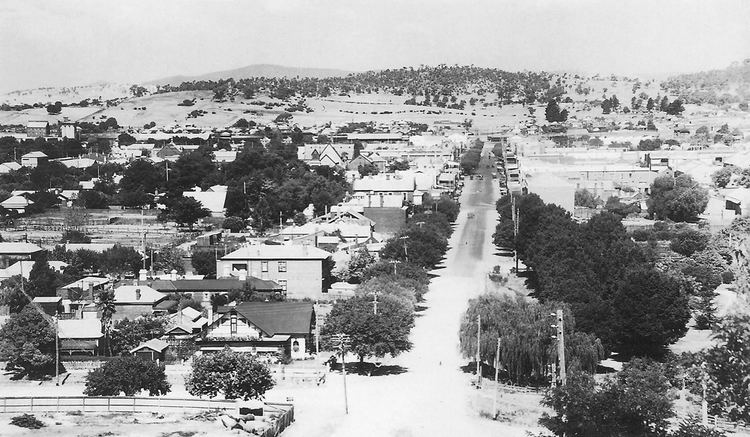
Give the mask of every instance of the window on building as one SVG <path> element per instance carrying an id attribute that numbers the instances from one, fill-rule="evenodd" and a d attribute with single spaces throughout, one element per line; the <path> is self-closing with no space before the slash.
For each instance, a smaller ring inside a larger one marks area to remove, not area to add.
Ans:
<path id="1" fill-rule="evenodd" d="M 268 261 L 261 261 L 261 271 L 264 272 L 268 272 Z"/>
<path id="2" fill-rule="evenodd" d="M 232 264 L 232 270 L 240 271 L 241 270 L 245 270 L 246 268 L 246 264 L 242 263 L 234 263 L 236 264 Z"/>
<path id="3" fill-rule="evenodd" d="M 230 333 L 233 335 L 237 334 L 237 316 L 236 314 L 232 314 L 230 318 Z"/>
<path id="4" fill-rule="evenodd" d="M 286 272 L 287 270 L 287 262 L 285 261 L 278 261 L 278 272 Z"/>
<path id="5" fill-rule="evenodd" d="M 287 280 L 281 279 L 277 280 L 277 281 L 280 286 L 283 293 L 286 294 L 287 288 Z"/>

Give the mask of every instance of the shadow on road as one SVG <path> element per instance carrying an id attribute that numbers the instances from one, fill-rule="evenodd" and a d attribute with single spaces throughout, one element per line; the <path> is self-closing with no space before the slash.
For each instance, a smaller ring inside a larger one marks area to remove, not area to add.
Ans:
<path id="1" fill-rule="evenodd" d="M 371 362 L 358 363 L 360 362 L 354 362 L 352 363 L 347 363 L 346 366 L 347 373 L 368 376 L 382 376 L 403 374 L 407 372 L 409 368 L 397 365 L 383 365 L 379 366 Z M 334 371 L 340 372 L 342 367 L 340 362 L 333 365 L 331 370 Z"/>

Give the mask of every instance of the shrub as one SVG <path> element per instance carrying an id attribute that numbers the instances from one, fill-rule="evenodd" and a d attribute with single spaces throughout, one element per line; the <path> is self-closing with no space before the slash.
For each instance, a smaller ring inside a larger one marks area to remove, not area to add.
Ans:
<path id="1" fill-rule="evenodd" d="M 654 235 L 652 231 L 645 229 L 637 229 L 632 232 L 632 236 L 635 241 L 644 242 L 642 241 L 647 241 L 653 237 L 654 237 Z"/>
<path id="2" fill-rule="evenodd" d="M 22 415 L 11 418 L 11 424 L 19 427 L 31 429 L 39 429 L 46 426 L 43 422 L 38 419 L 32 414 L 22 414 Z"/>
<path id="3" fill-rule="evenodd" d="M 734 275 L 732 271 L 725 271 L 721 273 L 721 279 L 723 284 L 729 284 L 733 282 L 734 280 Z"/>
<path id="4" fill-rule="evenodd" d="M 705 233 L 688 228 L 680 231 L 672 236 L 670 248 L 674 251 L 685 256 L 689 256 L 696 252 L 704 250 L 708 244 L 709 236 Z"/>

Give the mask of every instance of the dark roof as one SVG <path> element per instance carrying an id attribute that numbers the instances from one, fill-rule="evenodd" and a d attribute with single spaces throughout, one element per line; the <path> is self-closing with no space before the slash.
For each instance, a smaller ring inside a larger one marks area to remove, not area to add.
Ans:
<path id="1" fill-rule="evenodd" d="M 219 313 L 227 313 L 234 309 L 239 314 L 256 326 L 269 336 L 277 334 L 310 334 L 314 312 L 312 302 L 245 302 L 234 306 L 223 306 L 218 308 Z"/>
<path id="2" fill-rule="evenodd" d="M 168 310 L 178 305 L 178 302 L 173 300 L 163 300 L 155 305 L 154 304 L 154 309 L 159 310 Z"/>
<path id="3" fill-rule="evenodd" d="M 162 292 L 179 291 L 187 292 L 192 291 L 219 292 L 239 289 L 243 289 L 246 283 L 237 279 L 205 279 L 203 280 L 178 280 L 174 281 L 166 280 L 155 280 L 150 282 L 150 286 L 155 289 Z M 264 280 L 257 278 L 248 276 L 246 281 L 258 291 L 272 291 L 281 289 L 279 284 L 270 280 Z"/>

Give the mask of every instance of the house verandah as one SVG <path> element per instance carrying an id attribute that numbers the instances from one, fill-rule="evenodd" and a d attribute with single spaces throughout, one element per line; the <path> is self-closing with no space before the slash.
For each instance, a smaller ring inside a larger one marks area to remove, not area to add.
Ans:
<path id="1" fill-rule="evenodd" d="M 315 319 L 312 302 L 247 302 L 232 306 L 217 307 L 218 316 L 206 326 L 197 342 L 200 353 L 210 353 L 219 351 L 227 347 L 234 351 L 250 353 L 256 355 L 274 355 L 296 359 L 303 359 L 308 356 L 311 350 Z"/>

